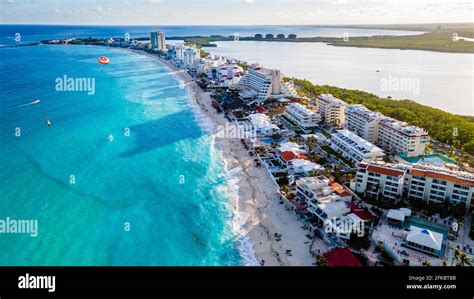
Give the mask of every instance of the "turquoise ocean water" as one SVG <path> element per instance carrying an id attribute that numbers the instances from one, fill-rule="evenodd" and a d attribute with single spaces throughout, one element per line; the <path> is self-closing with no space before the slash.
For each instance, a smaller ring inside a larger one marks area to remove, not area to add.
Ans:
<path id="1" fill-rule="evenodd" d="M 22 234 L 0 234 L 0 265 L 239 265 L 244 263 L 232 231 L 232 214 L 223 164 L 217 152 L 212 149 L 210 137 L 199 125 L 188 102 L 188 94 L 165 66 L 145 56 L 124 50 L 82 46 L 36 46 L 0 49 L 0 219 L 38 219 L 39 235 L 35 238 Z M 95 95 L 89 95 L 85 92 L 57 92 L 55 80 L 64 76 L 95 78 Z M 108 55 L 112 64 L 101 66 L 96 62 L 100 55 Z M 40 104 L 25 105 L 39 98 Z M 44 118 L 50 119 L 53 125 L 48 127 Z M 18 127 L 22 136 L 14 136 Z M 113 135 L 113 142 L 106 138 Z"/>

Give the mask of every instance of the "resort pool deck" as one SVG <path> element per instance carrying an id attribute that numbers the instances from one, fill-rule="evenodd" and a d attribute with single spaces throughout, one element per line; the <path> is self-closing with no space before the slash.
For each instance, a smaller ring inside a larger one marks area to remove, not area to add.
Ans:
<path id="1" fill-rule="evenodd" d="M 271 139 L 265 139 L 261 140 L 262 143 L 266 145 L 271 145 L 273 143 L 281 144 L 281 143 L 285 142 L 285 139 L 283 138 L 281 138 L 277 140 Z"/>
<path id="2" fill-rule="evenodd" d="M 399 157 L 407 162 L 415 164 L 415 163 L 420 164 L 427 164 L 437 166 L 443 166 L 446 164 L 454 164 L 457 162 L 456 161 L 446 156 L 439 154 L 425 154 L 427 155 L 423 155 L 415 157 L 408 157 L 405 155 L 400 155 Z"/>
<path id="3" fill-rule="evenodd" d="M 445 225 L 436 223 L 412 216 L 409 219 L 405 221 L 404 226 L 405 228 L 409 228 L 412 225 L 420 227 L 429 229 L 429 230 L 443 234 L 443 236 L 447 237 L 449 232 L 449 227 Z"/>

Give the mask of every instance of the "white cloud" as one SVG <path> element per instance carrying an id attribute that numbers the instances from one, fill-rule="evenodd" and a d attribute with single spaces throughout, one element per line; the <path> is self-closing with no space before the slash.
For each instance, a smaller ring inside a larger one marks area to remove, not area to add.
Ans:
<path id="1" fill-rule="evenodd" d="M 313 0 L 199 0 L 133 0 L 67 0 L 67 6 L 58 4 L 60 0 L 44 0 L 40 1 L 24 0 L 0 0 L 0 3 L 9 3 L 8 8 L 3 10 L 1 23 L 23 23 L 96 24 L 114 24 L 121 25 L 136 24 L 191 25 L 208 24 L 212 25 L 257 24 L 319 24 L 416 23 L 451 22 L 472 22 L 473 9 L 472 0 Z M 97 22 L 99 16 L 104 17 Z"/>

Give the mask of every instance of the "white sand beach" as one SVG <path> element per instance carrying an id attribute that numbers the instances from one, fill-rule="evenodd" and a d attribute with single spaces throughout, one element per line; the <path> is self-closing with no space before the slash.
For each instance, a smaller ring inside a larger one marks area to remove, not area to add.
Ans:
<path id="1" fill-rule="evenodd" d="M 293 212 L 287 211 L 284 206 L 279 204 L 280 200 L 276 185 L 267 170 L 263 167 L 257 168 L 254 161 L 255 156 L 250 156 L 248 151 L 244 147 L 239 139 L 233 138 L 215 138 L 215 146 L 224 159 L 227 171 L 231 171 L 238 179 L 238 197 L 233 200 L 236 221 L 243 222 L 239 230 L 241 237 L 249 237 L 258 262 L 264 261 L 264 266 L 310 266 L 316 261 L 309 251 L 310 240 L 305 236 L 309 232 L 302 228 L 303 224 L 297 220 Z M 222 113 L 218 114 L 216 110 L 212 105 L 212 100 L 209 92 L 203 92 L 186 71 L 180 70 L 170 63 L 155 56 L 143 52 L 137 51 L 161 62 L 169 67 L 188 88 L 191 98 L 201 109 L 202 113 L 214 122 L 216 128 L 229 122 Z M 281 241 L 275 241 L 275 234 L 281 234 Z M 286 250 L 291 250 L 291 257 L 286 254 Z"/>

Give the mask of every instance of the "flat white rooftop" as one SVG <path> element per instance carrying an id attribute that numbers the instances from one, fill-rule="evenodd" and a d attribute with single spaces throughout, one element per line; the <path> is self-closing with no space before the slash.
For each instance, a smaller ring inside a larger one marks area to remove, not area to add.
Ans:
<path id="1" fill-rule="evenodd" d="M 394 118 L 387 117 L 385 116 L 380 122 L 381 124 L 391 128 L 411 137 L 417 137 L 426 136 L 429 134 L 420 128 L 415 126 L 409 125 L 407 123 L 393 119 Z"/>
<path id="2" fill-rule="evenodd" d="M 360 104 L 355 104 L 353 105 L 349 105 L 346 109 L 346 113 L 348 114 L 352 113 L 359 116 L 363 118 L 367 121 L 371 121 L 384 117 L 381 113 L 374 112 L 368 109 L 364 106 Z"/>
<path id="3" fill-rule="evenodd" d="M 348 105 L 348 104 L 340 99 L 337 98 L 330 94 L 321 94 L 318 98 L 328 103 L 336 104 L 341 105 Z"/>
<path id="4" fill-rule="evenodd" d="M 299 103 L 292 103 L 288 105 L 287 109 L 289 108 L 295 110 L 296 110 L 306 115 L 311 115 L 316 114 L 316 112 L 304 106 Z"/>
<path id="5" fill-rule="evenodd" d="M 354 149 L 365 154 L 370 153 L 383 152 L 382 149 L 367 141 L 361 137 L 350 131 L 346 130 L 339 130 L 335 132 L 330 135 L 334 137 L 341 140 L 349 146 Z"/>

